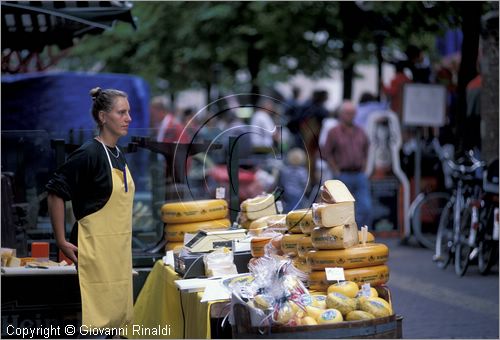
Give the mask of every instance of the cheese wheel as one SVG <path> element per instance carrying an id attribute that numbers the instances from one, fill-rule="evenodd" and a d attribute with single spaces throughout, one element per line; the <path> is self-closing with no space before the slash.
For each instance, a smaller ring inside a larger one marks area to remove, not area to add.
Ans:
<path id="1" fill-rule="evenodd" d="M 317 319 L 317 321 L 319 325 L 324 324 L 329 324 L 341 322 L 343 321 L 343 317 L 340 311 L 336 309 L 330 308 L 332 309 L 326 309 Z"/>
<path id="2" fill-rule="evenodd" d="M 357 227 L 356 223 L 351 225 L 347 225 L 334 227 L 330 228 L 320 227 L 315 227 L 311 233 L 311 237 L 312 245 L 317 249 L 323 250 L 328 249 L 344 249 L 359 244 L 358 236 Z"/>
<path id="3" fill-rule="evenodd" d="M 386 283 L 389 279 L 389 269 L 385 264 L 376 266 L 348 269 L 344 270 L 344 275 L 346 280 L 353 281 L 360 286 L 365 283 L 369 283 L 373 286 Z M 313 271 L 309 273 L 308 285 L 310 289 L 326 292 L 331 283 L 326 280 L 326 275 L 325 271 Z"/>
<path id="4" fill-rule="evenodd" d="M 309 236 L 305 236 L 300 239 L 299 240 L 297 244 L 297 252 L 298 256 L 305 259 L 307 254 L 310 250 L 315 250 L 314 246 L 312 244 L 311 237 Z"/>
<path id="5" fill-rule="evenodd" d="M 333 204 L 317 203 L 313 203 L 312 210 L 313 220 L 315 224 L 320 226 L 327 227 L 332 227 L 351 224 L 355 224 L 354 202 L 350 201 L 345 202 L 341 202 Z"/>
<path id="6" fill-rule="evenodd" d="M 165 250 L 167 251 L 172 250 L 176 250 L 183 247 L 184 246 L 183 242 L 167 242 L 166 247 L 165 245 Z"/>
<path id="7" fill-rule="evenodd" d="M 208 230 L 217 229 L 227 229 L 230 225 L 230 221 L 227 219 L 219 219 L 217 220 L 205 221 L 189 223 L 166 224 L 164 229 L 167 241 L 176 242 L 180 242 L 184 241 L 184 233 L 195 233 L 203 229 L 203 230 L 210 229 Z"/>
<path id="8" fill-rule="evenodd" d="M 350 312 L 356 309 L 357 305 L 357 300 L 346 296 L 343 294 L 335 292 L 327 294 L 326 304 L 327 308 L 332 308 L 336 309 L 340 311 L 343 316 Z"/>
<path id="9" fill-rule="evenodd" d="M 364 311 L 359 310 L 355 310 L 348 313 L 345 318 L 346 321 L 350 321 L 365 320 L 373 319 L 376 317 L 372 314 Z"/>
<path id="10" fill-rule="evenodd" d="M 350 298 L 352 298 L 356 297 L 357 293 L 359 292 L 359 288 L 357 284 L 355 282 L 351 281 L 340 281 L 329 286 L 327 290 L 328 295 L 329 294 L 335 292 L 340 293 Z"/>
<path id="11" fill-rule="evenodd" d="M 325 184 L 320 188 L 320 195 L 323 201 L 327 203 L 352 202 L 356 201 L 347 187 L 342 181 L 338 180 L 328 180 L 323 183 Z"/>
<path id="12" fill-rule="evenodd" d="M 254 198 L 250 198 L 245 200 L 241 203 L 241 209 L 249 220 L 257 220 L 257 219 L 265 216 L 276 215 L 277 211 L 276 211 L 274 195 L 270 194 L 265 195 L 259 196 Z"/>
<path id="13" fill-rule="evenodd" d="M 308 326 L 316 325 L 318 324 L 316 320 L 310 316 L 306 316 L 302 318 L 301 325 L 310 325 Z"/>
<path id="14" fill-rule="evenodd" d="M 272 237 L 253 237 L 250 244 L 251 248 L 251 255 L 254 257 L 260 257 L 264 256 L 265 252 L 265 246 L 271 241 Z"/>
<path id="15" fill-rule="evenodd" d="M 312 295 L 313 300 L 312 302 L 312 306 L 317 307 L 322 309 L 326 309 L 326 299 L 327 297 L 328 296 L 320 294 L 322 295 Z"/>
<path id="16" fill-rule="evenodd" d="M 391 308 L 387 301 L 377 297 L 369 298 L 360 301 L 359 308 L 361 310 L 369 313 L 373 315 L 378 318 L 379 317 L 383 317 L 392 315 L 393 313 Z"/>
<path id="17" fill-rule="evenodd" d="M 383 264 L 388 261 L 389 250 L 386 245 L 378 243 L 368 243 L 365 245 L 358 245 L 347 249 L 331 250 L 312 250 L 307 253 L 306 256 L 308 263 L 312 270 L 322 270 L 328 267 L 341 267 L 345 269 L 356 268 L 379 265 Z"/>
<path id="18" fill-rule="evenodd" d="M 164 204 L 161 208 L 161 218 L 164 223 L 189 223 L 202 221 L 206 221 L 225 218 L 227 215 L 228 209 L 228 205 L 226 201 L 221 199 L 216 199 L 212 200 L 203 200 L 182 202 L 170 203 Z"/>
<path id="19" fill-rule="evenodd" d="M 304 237 L 306 235 L 302 234 L 284 234 L 282 239 L 281 242 L 281 248 L 284 253 L 285 254 L 291 256 L 296 256 L 297 254 L 297 245 L 300 239 Z"/>
<path id="20" fill-rule="evenodd" d="M 309 235 L 311 232 L 315 225 L 313 221 L 312 214 L 312 209 L 300 209 L 298 210 L 293 210 L 289 212 L 286 216 L 286 223 L 289 231 L 293 233 L 303 233 Z"/>
<path id="21" fill-rule="evenodd" d="M 282 229 L 286 228 L 286 215 L 284 214 L 279 214 L 275 215 L 265 216 L 258 218 L 258 219 L 251 222 L 248 228 L 249 230 L 263 228 L 261 227 L 266 227 Z"/>

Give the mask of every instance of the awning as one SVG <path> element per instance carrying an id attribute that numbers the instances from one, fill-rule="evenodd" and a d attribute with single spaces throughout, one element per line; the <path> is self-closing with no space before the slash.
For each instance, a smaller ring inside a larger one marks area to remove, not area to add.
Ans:
<path id="1" fill-rule="evenodd" d="M 112 27 L 116 20 L 130 23 L 135 28 L 135 23 L 131 13 L 132 3 L 125 1 L 1 1 L 2 29 L 2 50 L 18 51 L 27 50 L 31 52 L 41 52 L 45 46 L 57 45 L 62 50 L 72 46 L 75 38 L 79 38 L 86 34 L 98 34 Z"/>

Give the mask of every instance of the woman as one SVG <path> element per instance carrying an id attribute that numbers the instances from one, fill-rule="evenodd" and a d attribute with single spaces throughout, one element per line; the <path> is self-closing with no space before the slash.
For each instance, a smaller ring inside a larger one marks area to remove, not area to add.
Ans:
<path id="1" fill-rule="evenodd" d="M 93 101 L 91 113 L 98 126 L 98 135 L 93 139 L 85 143 L 70 156 L 66 163 L 57 170 L 46 186 L 49 193 L 48 206 L 57 246 L 66 256 L 77 264 L 82 301 L 82 325 L 99 328 L 116 328 L 129 324 L 132 320 L 133 297 L 132 284 L 131 231 L 134 184 L 123 154 L 117 146 L 118 138 L 127 135 L 131 117 L 127 94 L 119 90 L 95 88 L 89 91 Z M 73 211 L 77 221 L 73 227 L 69 242 L 65 237 L 64 212 L 64 201 L 72 200 Z"/>

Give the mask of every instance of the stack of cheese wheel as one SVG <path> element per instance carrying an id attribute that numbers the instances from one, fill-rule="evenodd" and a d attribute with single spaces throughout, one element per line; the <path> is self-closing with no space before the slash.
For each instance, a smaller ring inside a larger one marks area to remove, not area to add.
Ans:
<path id="1" fill-rule="evenodd" d="M 265 194 L 256 197 L 247 199 L 242 202 L 240 206 L 241 210 L 240 219 L 240 223 L 243 228 L 249 229 L 252 222 L 258 220 L 259 218 L 266 217 L 277 214 L 275 203 L 274 194 Z"/>
<path id="2" fill-rule="evenodd" d="M 165 237 L 167 240 L 166 250 L 174 250 L 183 246 L 184 236 L 186 233 L 195 234 L 200 230 L 223 229 L 230 227 L 230 220 L 226 218 L 228 211 L 228 206 L 226 201 L 221 199 L 214 199 L 212 200 L 203 200 L 182 202 L 170 203 L 164 204 L 161 209 L 161 218 L 165 225 Z"/>
<path id="3" fill-rule="evenodd" d="M 337 180 L 330 180 L 325 182 L 322 188 L 322 199 L 326 202 L 313 206 L 313 217 L 316 227 L 311 231 L 310 242 L 314 250 L 305 251 L 306 267 L 309 273 L 309 288 L 314 290 L 325 291 L 328 285 L 324 268 L 333 267 L 343 267 L 346 280 L 353 281 L 360 285 L 367 283 L 375 285 L 387 282 L 389 275 L 389 270 L 385 264 L 388 259 L 388 248 L 384 244 L 376 243 L 374 236 L 370 233 L 365 234 L 367 239 L 363 240 L 355 222 L 354 207 L 354 198 L 344 184 Z"/>

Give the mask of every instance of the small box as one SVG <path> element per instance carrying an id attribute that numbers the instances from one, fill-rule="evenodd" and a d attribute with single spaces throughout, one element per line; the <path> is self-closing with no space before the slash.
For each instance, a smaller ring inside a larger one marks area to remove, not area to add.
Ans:
<path id="1" fill-rule="evenodd" d="M 49 259 L 49 243 L 47 242 L 33 242 L 31 245 L 31 257 L 38 258 L 40 262 L 41 261 L 48 261 Z"/>

